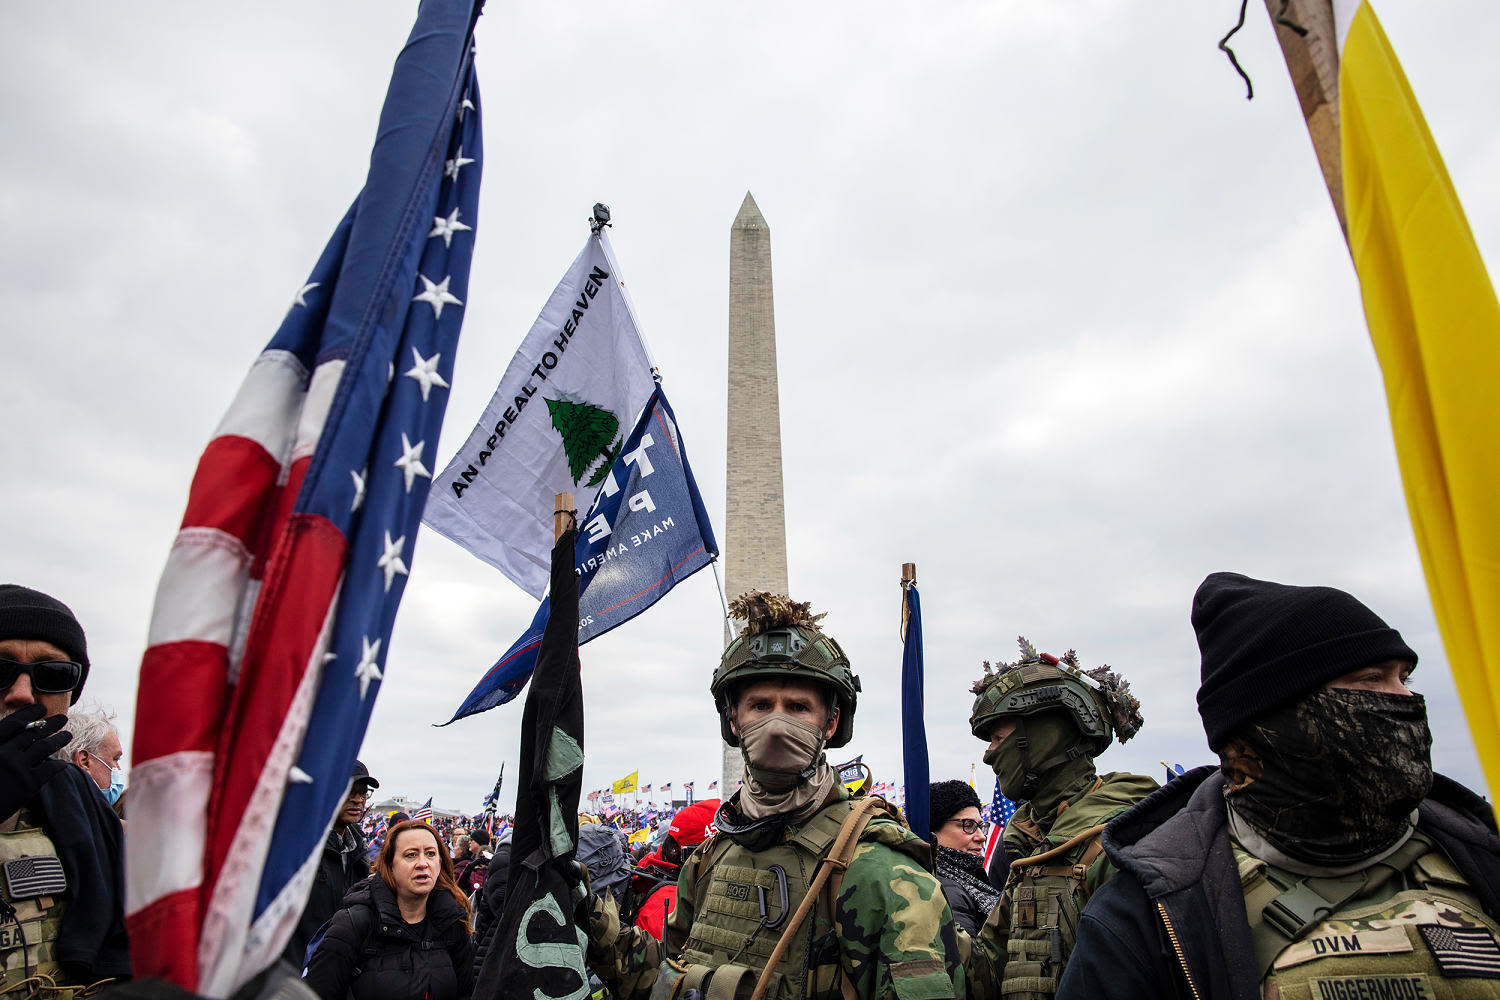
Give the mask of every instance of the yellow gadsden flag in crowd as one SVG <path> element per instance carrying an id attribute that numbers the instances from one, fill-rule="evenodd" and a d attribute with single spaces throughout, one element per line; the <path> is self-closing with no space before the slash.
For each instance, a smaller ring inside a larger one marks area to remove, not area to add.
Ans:
<path id="1" fill-rule="evenodd" d="M 1339 101 L 1342 175 L 1349 244 L 1358 274 L 1368 326 L 1382 370 L 1406 497 L 1434 608 L 1457 685 L 1490 788 L 1500 791 L 1500 464 L 1494 451 L 1500 439 L 1500 409 L 1492 401 L 1500 376 L 1500 305 L 1437 147 L 1392 49 L 1368 0 L 1332 0 L 1340 50 Z"/>
<path id="2" fill-rule="evenodd" d="M 639 773 L 638 770 L 633 772 L 621 779 L 614 781 L 611 786 L 611 793 L 637 792 L 638 788 L 638 781 Z"/>
<path id="3" fill-rule="evenodd" d="M 630 834 L 627 839 L 628 843 L 632 845 L 644 844 L 648 841 L 651 833 L 650 828 L 643 828 Z"/>

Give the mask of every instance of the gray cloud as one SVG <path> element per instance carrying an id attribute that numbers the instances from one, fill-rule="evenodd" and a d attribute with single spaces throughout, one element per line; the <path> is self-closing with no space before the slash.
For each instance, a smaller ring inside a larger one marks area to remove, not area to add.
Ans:
<path id="1" fill-rule="evenodd" d="M 1235 15 L 1227 4 L 1157 10 L 1110 0 L 1042 5 L 765 4 L 738 10 L 662 1 L 593 11 L 546 3 L 491 4 L 478 38 L 488 157 L 470 299 L 440 461 L 462 440 L 532 318 L 585 237 L 584 217 L 595 199 L 615 208 L 615 243 L 709 505 L 722 534 L 727 228 L 748 187 L 773 227 L 792 590 L 820 607 L 866 681 L 854 745 L 885 779 L 899 775 L 899 563 L 918 562 L 925 608 L 933 775 L 965 776 L 982 749 L 967 733 L 968 687 L 982 658 L 1012 658 L 1015 633 L 1125 671 L 1144 701 L 1148 727 L 1103 763 L 1157 774 L 1156 760 L 1207 761 L 1194 704 L 1198 659 L 1186 612 L 1197 581 L 1215 569 L 1350 588 L 1398 626 L 1424 657 L 1416 678 L 1432 704 L 1438 767 L 1482 787 L 1417 560 L 1356 283 L 1269 27 L 1256 10 L 1237 47 L 1258 88 L 1252 103 L 1214 45 Z M 96 665 L 89 692 L 119 710 L 128 734 L 152 594 L 202 445 L 361 181 L 389 67 L 411 23 L 410 3 L 278 4 L 253 9 L 0 9 L 0 84 L 11 97 L 0 163 L 0 289 L 5 304 L 5 575 L 70 601 L 88 626 Z M 516 763 L 519 705 L 433 730 L 532 616 L 529 598 L 437 535 L 422 535 L 363 756 L 388 789 L 475 809 L 502 758 Z M 705 572 L 632 624 L 584 647 L 590 788 L 639 767 L 645 781 L 711 780 L 719 755 L 707 683 L 722 643 L 717 590 Z M 1495 61 L 1457 55 L 1451 37 L 1485 38 L 1500 13 L 1449 0 L 1380 10 L 1485 249 L 1500 242 L 1500 131 L 1487 99 L 1500 82 Z"/>

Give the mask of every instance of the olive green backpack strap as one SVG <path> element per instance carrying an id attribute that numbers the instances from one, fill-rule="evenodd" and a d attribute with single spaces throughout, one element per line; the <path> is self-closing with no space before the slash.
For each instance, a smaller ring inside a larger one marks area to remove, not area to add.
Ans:
<path id="1" fill-rule="evenodd" d="M 836 879 L 832 890 L 835 894 L 844 874 L 853 858 L 859 837 L 874 814 L 886 805 L 885 800 L 875 796 L 870 796 L 859 801 L 843 822 L 828 855 L 819 860 L 814 876 L 807 893 L 789 921 L 759 977 L 750 1000 L 762 1000 L 771 980 L 774 971 L 781 963 L 800 927 L 831 880 Z M 841 971 L 841 981 L 846 998 L 851 995 L 851 989 Z"/>
<path id="2" fill-rule="evenodd" d="M 1382 861 L 1361 872 L 1335 878 L 1299 877 L 1265 865 L 1254 878 L 1249 869 L 1242 869 L 1241 874 L 1248 921 L 1258 972 L 1257 982 L 1263 980 L 1278 955 L 1319 923 L 1333 916 L 1350 900 L 1372 892 L 1413 865 L 1434 846 L 1421 834 L 1413 834 L 1406 844 Z"/>

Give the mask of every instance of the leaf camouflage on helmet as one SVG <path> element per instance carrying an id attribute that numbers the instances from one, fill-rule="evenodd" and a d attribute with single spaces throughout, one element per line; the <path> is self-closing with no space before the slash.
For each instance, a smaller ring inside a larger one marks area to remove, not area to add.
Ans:
<path id="1" fill-rule="evenodd" d="M 1106 665 L 1086 671 L 1080 667 L 1076 652 L 1071 649 L 1061 657 L 1038 652 L 1025 637 L 1018 637 L 1021 656 L 1015 663 L 983 664 L 985 674 L 970 687 L 976 697 L 970 719 L 972 735 L 986 741 L 995 722 L 1003 716 L 1024 716 L 1046 711 L 1062 711 L 1071 719 L 1092 747 L 1095 756 L 1104 751 L 1113 735 L 1123 744 L 1135 735 L 1144 723 L 1138 699 L 1130 693 L 1128 681 Z"/>
<path id="2" fill-rule="evenodd" d="M 730 711 L 740 689 L 748 682 L 766 679 L 795 679 L 816 682 L 828 692 L 830 718 L 836 709 L 839 714 L 838 726 L 825 746 L 836 749 L 850 741 L 860 683 L 840 645 L 817 626 L 825 614 L 812 615 L 810 603 L 792 601 L 788 596 L 753 590 L 734 599 L 730 604 L 730 616 L 746 622 L 738 637 L 727 647 L 714 674 L 710 689 L 721 718 L 722 737 L 729 746 L 739 747 L 739 740 L 730 727 Z"/>

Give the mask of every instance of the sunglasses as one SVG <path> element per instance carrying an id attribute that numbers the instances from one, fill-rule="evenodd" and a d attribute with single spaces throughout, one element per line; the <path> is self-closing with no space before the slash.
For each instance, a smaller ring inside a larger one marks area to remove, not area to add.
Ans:
<path id="1" fill-rule="evenodd" d="M 8 689 L 23 672 L 30 676 L 33 690 L 39 693 L 70 693 L 76 686 L 82 673 L 82 665 L 76 662 L 51 660 L 26 663 L 0 659 L 0 691 Z"/>
<path id="2" fill-rule="evenodd" d="M 971 836 L 980 831 L 987 829 L 988 824 L 980 820 L 970 819 L 954 819 L 949 821 L 959 826 L 964 834 Z"/>

